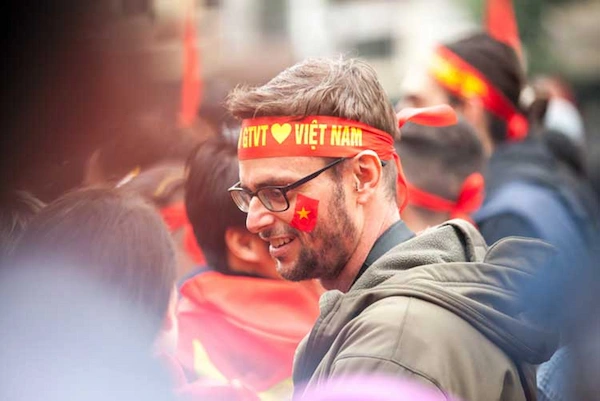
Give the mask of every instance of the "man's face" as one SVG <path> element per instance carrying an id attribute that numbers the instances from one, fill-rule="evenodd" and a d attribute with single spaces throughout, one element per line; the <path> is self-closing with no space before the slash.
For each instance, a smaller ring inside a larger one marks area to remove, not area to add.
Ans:
<path id="1" fill-rule="evenodd" d="M 404 80 L 402 86 L 403 97 L 396 106 L 397 110 L 407 107 L 426 107 L 449 103 L 449 98 L 447 94 L 444 90 L 427 71 L 426 67 L 409 71 Z"/>
<path id="2" fill-rule="evenodd" d="M 287 193 L 290 204 L 289 209 L 283 212 L 270 212 L 256 196 L 251 201 L 247 219 L 247 228 L 269 243 L 269 252 L 276 261 L 279 274 L 287 280 L 296 281 L 314 278 L 332 280 L 338 277 L 350 258 L 358 243 L 358 230 L 352 217 L 350 204 L 348 204 L 343 179 L 339 181 L 333 178 L 333 172 L 327 171 L 314 179 Z M 240 180 L 243 187 L 253 191 L 268 185 L 288 185 L 325 166 L 324 159 L 304 157 L 284 157 L 240 161 Z M 290 225 L 294 215 L 298 193 L 319 201 L 316 225 L 311 232 L 302 231 Z"/>

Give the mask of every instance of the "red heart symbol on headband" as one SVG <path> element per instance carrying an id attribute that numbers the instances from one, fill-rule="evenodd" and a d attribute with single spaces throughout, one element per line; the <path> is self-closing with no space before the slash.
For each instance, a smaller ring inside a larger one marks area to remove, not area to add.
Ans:
<path id="1" fill-rule="evenodd" d="M 280 144 L 284 142 L 290 134 L 292 129 L 291 125 L 287 123 L 281 124 L 276 123 L 271 126 L 271 133 L 275 140 Z"/>

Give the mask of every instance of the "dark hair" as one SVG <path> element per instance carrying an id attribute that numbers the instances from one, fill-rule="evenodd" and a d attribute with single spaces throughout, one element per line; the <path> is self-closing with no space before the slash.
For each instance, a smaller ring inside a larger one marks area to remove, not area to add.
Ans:
<path id="1" fill-rule="evenodd" d="M 393 138 L 398 137 L 397 121 L 393 106 L 381 84 L 373 67 L 362 60 L 339 58 L 325 58 L 307 59 L 285 70 L 263 86 L 255 88 L 236 88 L 228 97 L 227 105 L 230 112 L 239 119 L 269 116 L 298 116 L 321 115 L 339 117 L 359 121 L 388 133 Z M 396 184 L 397 172 L 394 163 L 388 163 L 383 171 L 388 196 L 390 200 L 396 200 Z"/>
<path id="2" fill-rule="evenodd" d="M 517 110 L 521 110 L 519 101 L 522 90 L 525 84 L 525 75 L 516 52 L 509 46 L 496 40 L 485 33 L 476 33 L 462 39 L 444 45 L 462 59 L 476 69 L 497 89 L 504 95 Z M 507 136 L 507 123 L 490 112 L 486 112 L 490 133 L 495 144 L 505 141 Z"/>
<path id="3" fill-rule="evenodd" d="M 0 196 L 0 264 L 3 264 L 10 255 L 28 223 L 44 206 L 42 202 L 29 193 L 24 191 L 1 191 Z"/>
<path id="4" fill-rule="evenodd" d="M 443 127 L 430 127 L 409 123 L 405 124 L 402 129 L 402 136 L 400 141 L 396 141 L 395 146 L 400 157 L 406 177 L 412 184 L 426 191 L 451 200 L 457 199 L 461 185 L 468 175 L 482 170 L 485 160 L 483 148 L 473 128 L 467 123 L 461 120 L 455 125 Z"/>
<path id="5" fill-rule="evenodd" d="M 164 320 L 175 279 L 176 260 L 170 235 L 157 212 L 140 197 L 110 189 L 87 188 L 69 193 L 51 203 L 32 219 L 17 246 L 15 253 L 16 261 L 27 266 L 68 266 L 78 273 L 82 272 L 107 285 L 128 306 L 132 305 L 148 316 L 154 327 L 150 328 L 155 336 Z"/>
<path id="6" fill-rule="evenodd" d="M 198 243 L 211 267 L 223 273 L 228 273 L 226 253 L 225 234 L 228 227 L 245 227 L 246 215 L 237 208 L 226 190 L 239 180 L 239 172 L 236 143 L 233 139 L 222 136 L 216 136 L 201 143 L 188 162 L 188 173 L 185 185 L 185 201 L 188 218 L 193 228 Z"/>

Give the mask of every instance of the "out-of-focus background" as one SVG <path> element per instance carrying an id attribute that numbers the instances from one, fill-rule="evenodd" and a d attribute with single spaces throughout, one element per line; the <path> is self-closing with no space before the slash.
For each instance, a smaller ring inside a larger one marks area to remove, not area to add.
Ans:
<path id="1" fill-rule="evenodd" d="M 423 66 L 435 43 L 452 41 L 483 27 L 486 0 L 58 0 L 38 1 L 16 0 L 0 4 L 2 72 L 0 119 L 0 175 L 1 189 L 23 190 L 48 204 L 74 188 L 103 185 L 115 188 L 130 183 L 131 189 L 151 200 L 168 224 L 177 247 L 178 280 L 190 279 L 206 261 L 186 213 L 189 208 L 184 203 L 185 164 L 199 142 L 216 133 L 238 135 L 223 106 L 228 92 L 238 85 L 261 85 L 289 66 L 309 57 L 342 55 L 362 58 L 374 66 L 393 104 L 400 100 L 411 70 Z M 15 394 L 39 389 L 21 378 L 38 378 L 79 398 L 66 381 L 56 382 L 44 358 L 73 373 L 83 393 L 98 398 L 105 396 L 93 371 L 95 394 L 79 376 L 79 366 L 88 363 L 88 350 L 95 356 L 104 337 L 101 330 L 109 326 L 96 311 L 111 308 L 112 298 L 88 305 L 79 303 L 95 289 L 63 281 L 60 274 L 50 271 L 47 277 L 18 276 L 17 286 L 2 281 L 7 296 L 0 304 L 7 308 L 8 336 L 0 342 L 9 352 L 7 365 L 13 376 L 0 371 L 0 379 L 17 383 Z M 600 25 L 600 0 L 513 0 L 523 52 L 523 62 L 532 85 L 544 76 L 553 78 L 545 89 L 560 92 L 573 106 L 565 118 L 579 140 L 581 113 L 586 139 L 575 142 L 584 150 L 589 177 L 600 195 Z M 577 351 L 577 384 L 596 395 L 598 362 L 596 299 L 600 291 L 583 289 L 565 309 L 579 322 L 586 322 Z M 70 341 L 68 324 L 73 313 L 99 320 L 93 325 L 72 323 L 73 329 L 84 329 L 81 335 L 91 338 L 78 352 L 66 353 L 66 362 L 54 356 L 55 342 Z M 102 369 L 123 353 L 134 363 L 149 367 L 144 350 L 133 347 L 131 355 L 120 349 L 130 345 L 129 335 L 97 364 Z M 123 370 L 113 370 L 106 378 L 116 382 L 116 391 L 131 391 L 140 381 L 117 380 Z M 150 385 L 140 395 L 140 399 L 166 399 Z M 106 319 L 118 322 L 127 335 L 131 320 L 107 313 Z M 574 276 L 573 281 L 596 288 L 599 281 Z M 306 311 L 317 313 L 317 289 L 305 297 L 315 303 Z M 10 221 L 13 242 L 19 237 L 14 232 L 28 221 Z M 29 340 L 43 339 L 42 354 L 37 355 Z M 30 360 L 48 375 L 30 374 Z M 17 344 L 25 344 L 32 352 L 23 359 Z M 222 161 L 211 153 L 200 165 Z M 25 199 L 28 209 L 41 209 L 43 205 Z M 64 313 L 54 318 L 50 311 L 56 306 Z M 34 399 L 38 395 L 25 392 L 20 399 Z M 224 235 L 212 230 L 211 221 L 206 224 L 212 236 Z M 48 400 L 67 399 L 59 392 Z M 139 370 L 146 381 L 152 371 Z M 228 186 L 236 180 L 219 176 Z M 559 141 L 556 148 L 571 156 Z M 57 327 L 48 337 L 47 324 Z M 579 146 L 573 154 L 579 167 Z M 46 302 L 54 298 L 62 300 L 58 305 Z M 566 299 L 574 293 L 567 284 Z M 111 327 L 115 338 L 123 333 Z M 202 184 L 202 195 L 209 193 Z M 69 283 L 78 291 L 68 290 Z"/>
<path id="2" fill-rule="evenodd" d="M 211 123 L 223 121 L 220 105 L 229 90 L 239 84 L 262 84 L 283 69 L 306 57 L 342 54 L 361 57 L 373 64 L 393 102 L 401 97 L 401 84 L 409 68 L 422 62 L 434 42 L 451 40 L 482 27 L 485 2 L 480 0 L 111 0 L 78 1 L 57 0 L 43 3 L 16 2 L 3 10 L 4 70 L 2 120 L 4 125 L 2 144 L 6 157 L 2 158 L 3 181 L 31 190 L 43 199 L 50 199 L 89 178 L 89 160 L 95 150 L 108 139 L 135 131 L 152 131 L 152 135 L 168 137 L 178 125 L 184 60 L 184 29 L 190 20 L 199 61 L 194 68 L 201 81 L 201 113 L 204 119 L 185 129 L 202 138 L 211 130 Z M 572 87 L 576 103 L 583 117 L 588 138 L 600 138 L 600 114 L 595 112 L 600 107 L 600 0 L 529 0 L 513 2 L 529 77 L 545 74 L 558 75 Z M 116 144 L 117 151 L 128 154 L 130 150 Z M 597 155 L 592 144 L 590 154 Z"/>
<path id="3" fill-rule="evenodd" d="M 199 0 L 194 2 L 198 41 L 203 79 L 209 81 L 216 79 L 238 82 L 261 83 L 295 62 L 311 56 L 324 56 L 342 53 L 367 59 L 375 66 L 388 93 L 394 100 L 401 95 L 401 83 L 409 66 L 421 61 L 430 46 L 439 41 L 448 41 L 482 27 L 485 1 L 479 0 Z M 600 0 L 528 0 L 513 2 L 521 38 L 524 48 L 528 74 L 532 76 L 544 73 L 562 75 L 573 87 L 591 132 L 598 134 L 600 119 L 594 111 L 600 104 Z M 183 0 L 112 1 L 114 13 L 133 29 L 139 30 L 147 39 L 145 51 L 156 67 L 157 79 L 176 85 L 181 76 L 182 62 L 180 36 L 174 26 L 183 19 L 189 1 Z M 130 5 L 128 11 L 119 10 L 119 3 Z"/>

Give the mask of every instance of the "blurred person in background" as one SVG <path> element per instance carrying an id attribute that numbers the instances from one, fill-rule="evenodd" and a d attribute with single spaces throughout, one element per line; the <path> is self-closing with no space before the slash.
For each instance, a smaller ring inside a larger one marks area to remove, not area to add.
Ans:
<path id="1" fill-rule="evenodd" d="M 483 200 L 484 179 L 481 174 L 485 161 L 482 145 L 472 127 L 464 121 L 460 121 L 456 124 L 442 127 L 429 127 L 409 122 L 401 127 L 402 136 L 394 145 L 401 160 L 408 187 L 408 203 L 401 215 L 402 219 L 412 231 L 418 232 L 454 218 L 462 218 L 472 223 L 471 215 L 479 208 Z"/>
<path id="2" fill-rule="evenodd" d="M 600 202 L 600 138 L 598 139 L 592 139 L 589 144 L 588 170 L 590 178 L 590 182 L 594 189 Z"/>
<path id="3" fill-rule="evenodd" d="M 328 291 L 321 298 L 319 320 L 297 349 L 294 367 L 295 396 L 299 397 L 331 380 L 364 374 L 411 378 L 427 386 L 440 397 L 455 395 L 465 400 L 526 400 L 535 398 L 535 373 L 532 366 L 550 358 L 557 341 L 550 331 L 522 316 L 529 308 L 517 295 L 536 270 L 553 258 L 550 248 L 538 240 L 508 238 L 489 249 L 474 226 L 458 218 L 415 236 L 400 218 L 399 210 L 407 203 L 407 189 L 393 141 L 399 136 L 397 116 L 371 65 L 357 59 L 307 59 L 285 70 L 261 87 L 241 87 L 231 93 L 227 104 L 233 115 L 243 121 L 238 147 L 240 181 L 228 190 L 241 211 L 247 212 L 246 227 L 266 241 L 282 278 L 295 281 L 317 278 Z M 445 107 L 417 111 L 411 120 L 441 125 L 457 118 Z"/>
<path id="4" fill-rule="evenodd" d="M 43 203 L 28 192 L 15 190 L 2 190 L 0 193 L 0 266 L 2 266 L 9 258 L 15 246 L 30 220 L 44 207 Z"/>
<path id="5" fill-rule="evenodd" d="M 203 82 L 202 91 L 202 102 L 198 111 L 198 120 L 207 127 L 207 135 L 203 135 L 204 138 L 217 135 L 233 127 L 237 127 L 237 123 L 226 110 L 224 106 L 228 93 L 235 86 L 230 82 L 235 82 L 241 78 L 232 77 L 225 73 L 223 76 L 217 76 Z"/>
<path id="6" fill-rule="evenodd" d="M 570 369 L 570 383 L 567 389 L 571 390 L 570 399 L 575 400 L 582 400 L 593 399 L 600 393 L 600 384 L 597 379 L 600 375 L 600 327 L 600 319 L 597 318 L 600 312 L 600 271 L 597 267 L 600 263 L 600 241 L 595 244 L 592 262 L 592 268 L 588 270 L 588 274 L 583 276 L 580 281 L 581 286 L 573 289 L 574 299 L 570 310 L 574 312 L 573 324 L 567 328 L 566 337 L 570 339 L 568 341 L 572 346 L 572 356 L 568 362 Z M 569 399 L 566 397 L 561 397 L 557 399 Z"/>
<path id="7" fill-rule="evenodd" d="M 318 315 L 318 301 L 321 291 L 315 282 L 293 283 L 282 280 L 275 268 L 275 262 L 269 254 L 268 245 L 244 226 L 245 216 L 231 201 L 227 190 L 239 176 L 235 136 L 225 133 L 202 143 L 189 160 L 185 191 L 185 206 L 196 238 L 206 257 L 207 266 L 182 284 L 178 312 L 179 328 L 178 357 L 193 378 L 235 386 L 251 391 L 258 399 L 290 399 L 292 390 L 291 377 L 293 356 L 298 343 L 310 330 Z"/>
<path id="8" fill-rule="evenodd" d="M 202 251 L 197 244 L 192 227 L 187 217 L 184 201 L 185 167 L 184 162 L 168 161 L 155 164 L 123 181 L 120 188 L 127 191 L 132 191 L 142 196 L 157 208 L 170 231 L 174 242 L 177 255 L 177 277 L 178 288 L 188 278 L 197 273 L 198 269 L 202 269 L 206 262 Z"/>
<path id="9" fill-rule="evenodd" d="M 598 213 L 598 206 L 587 185 L 549 151 L 535 132 L 528 133 L 528 120 L 518 101 L 525 83 L 524 74 L 516 54 L 512 48 L 483 33 L 478 33 L 457 41 L 439 46 L 432 58 L 429 68 L 421 81 L 429 84 L 408 87 L 402 104 L 415 106 L 430 105 L 448 102 L 475 128 L 487 154 L 491 156 L 485 170 L 486 194 L 484 204 L 475 217 L 481 232 L 489 244 L 507 236 L 516 235 L 540 238 L 560 247 L 566 260 L 575 261 L 585 253 L 594 231 Z"/>
<path id="10" fill-rule="evenodd" d="M 540 238 L 556 246 L 559 250 L 554 271 L 550 274 L 538 273 L 537 285 L 528 288 L 527 292 L 546 296 L 547 302 L 540 306 L 563 334 L 562 343 L 568 342 L 564 332 L 572 323 L 569 299 L 580 289 L 584 289 L 581 279 L 588 276 L 588 268 L 594 268 L 590 260 L 590 249 L 597 240 L 599 208 L 597 199 L 587 181 L 563 157 L 557 157 L 540 137 L 544 135 L 539 129 L 546 129 L 534 119 L 527 120 L 526 112 L 520 105 L 520 97 L 526 80 L 515 51 L 506 44 L 497 41 L 486 34 L 480 33 L 438 47 L 423 81 L 429 86 L 415 86 L 408 91 L 404 102 L 410 104 L 432 104 L 448 101 L 474 126 L 491 158 L 485 170 L 486 194 L 483 206 L 475 216 L 475 220 L 488 244 L 512 235 Z M 557 381 L 544 377 L 552 370 L 559 369 L 558 377 L 565 378 L 567 365 L 561 362 L 564 348 L 539 373 L 540 386 L 555 386 L 556 393 L 561 386 Z M 547 390 L 540 388 L 540 394 Z"/>
<path id="11" fill-rule="evenodd" d="M 541 365 L 538 372 L 538 401 L 561 401 L 585 399 L 592 399 L 597 390 L 592 377 L 596 377 L 600 371 L 600 347 L 594 337 L 598 335 L 599 327 L 590 317 L 598 314 L 597 290 L 598 276 L 598 242 L 592 245 L 594 251 L 587 270 L 568 281 L 566 291 L 567 301 L 563 307 L 565 311 L 562 336 L 563 345 L 549 361 Z M 545 107 L 537 122 L 541 126 L 542 139 L 557 158 L 561 160 L 583 179 L 591 179 L 590 184 L 593 185 L 594 169 L 588 169 L 588 161 L 593 159 L 593 143 L 588 143 L 585 132 L 582 117 L 579 112 L 573 91 L 565 80 L 555 76 L 539 76 L 533 79 L 533 87 Z"/>
<path id="12" fill-rule="evenodd" d="M 175 282 L 176 260 L 171 238 L 158 213 L 140 197 L 110 189 L 81 189 L 64 195 L 48 205 L 30 221 L 15 250 L 15 270 L 22 266 L 42 269 L 46 266 L 59 268 L 64 276 L 82 276 L 103 285 L 115 300 L 115 305 L 120 305 L 136 314 L 135 320 L 144 326 L 136 327 L 139 338 L 147 347 L 147 351 L 161 357 L 172 369 L 176 386 L 186 383 L 182 371 L 172 356 L 176 348 L 177 328 L 175 313 L 176 299 Z M 83 319 L 81 325 L 88 324 Z"/>
<path id="13" fill-rule="evenodd" d="M 86 265 L 68 265 L 49 256 L 49 260 L 33 265 L 15 265 L 0 272 L 0 357 L 3 363 L 0 373 L 0 399 L 15 401 L 45 400 L 50 401 L 175 401 L 172 382 L 163 365 L 148 350 L 147 317 L 115 295 L 115 289 L 85 271 L 96 267 Z"/>
<path id="14" fill-rule="evenodd" d="M 600 272 L 598 268 L 600 261 L 600 243 L 596 242 L 593 246 L 590 266 L 575 277 L 566 282 L 564 292 L 569 295 L 564 297 L 564 303 L 560 312 L 564 315 L 561 321 L 561 335 L 562 345 L 549 361 L 541 365 L 538 370 L 538 401 L 568 401 L 596 399 L 600 387 L 597 379 L 600 372 L 600 344 L 598 340 L 600 332 L 600 321 L 598 317 L 600 313 Z"/>
<path id="15" fill-rule="evenodd" d="M 89 160 L 86 178 L 87 184 L 108 183 L 139 193 L 157 207 L 170 230 L 175 242 L 178 258 L 178 288 L 188 278 L 206 269 L 206 260 L 195 238 L 193 230 L 188 218 L 184 202 L 185 163 L 200 143 L 221 133 L 231 131 L 229 126 L 235 123 L 225 110 L 223 103 L 231 86 L 226 78 L 214 78 L 201 84 L 201 104 L 195 105 L 198 109 L 189 125 L 180 125 L 177 129 L 165 124 L 168 120 L 156 113 L 138 121 L 142 129 L 138 132 L 124 132 L 99 147 Z"/>
<path id="16" fill-rule="evenodd" d="M 94 151 L 87 162 L 83 184 L 88 186 L 99 185 L 105 185 L 120 186 L 158 163 L 178 163 L 183 164 L 192 150 L 200 143 L 199 139 L 189 134 L 186 130 L 172 127 L 158 116 L 148 116 L 136 119 L 136 129 L 121 130 L 116 128 L 112 135 L 108 136 Z"/>
<path id="17" fill-rule="evenodd" d="M 577 106 L 573 91 L 565 80 L 558 77 L 542 75 L 532 78 L 532 87 L 536 95 L 536 102 L 540 103 L 540 111 L 534 124 L 538 125 L 541 138 L 556 157 L 570 167 L 578 174 L 582 176 L 587 176 L 586 155 L 587 149 L 586 145 L 587 141 L 582 117 Z"/>

